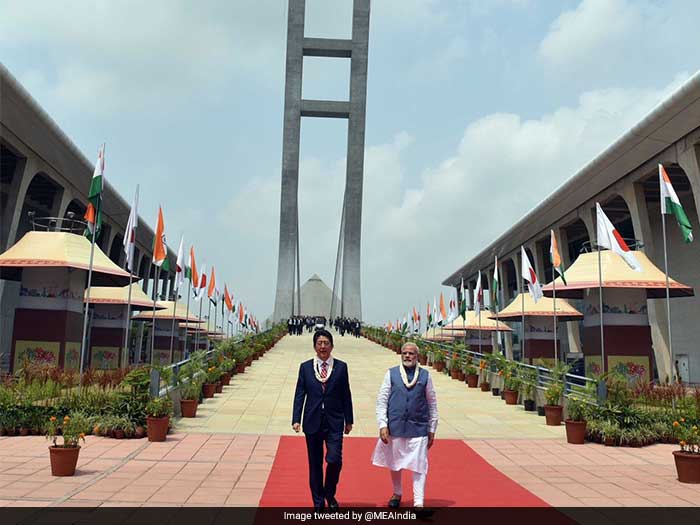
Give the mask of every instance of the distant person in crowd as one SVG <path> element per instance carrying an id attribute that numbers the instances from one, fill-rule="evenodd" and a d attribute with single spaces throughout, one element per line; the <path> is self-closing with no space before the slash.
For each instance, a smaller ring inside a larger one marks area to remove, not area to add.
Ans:
<path id="1" fill-rule="evenodd" d="M 302 428 L 306 439 L 309 470 L 309 482 L 314 508 L 318 510 L 324 509 L 326 502 L 331 510 L 337 510 L 339 505 L 336 499 L 336 489 L 342 467 L 342 455 L 343 433 L 349 434 L 353 426 L 353 411 L 347 364 L 332 357 L 333 343 L 333 336 L 323 328 L 314 333 L 313 340 L 316 356 L 300 365 L 293 406 L 292 427 L 297 434 Z M 326 449 L 326 461 L 325 482 L 323 469 L 324 449 L 324 442 Z"/>
<path id="2" fill-rule="evenodd" d="M 438 422 L 437 400 L 432 381 L 427 369 L 420 367 L 418 360 L 418 346 L 410 342 L 403 345 L 401 351 L 401 364 L 389 369 L 386 373 L 377 398 L 376 415 L 379 428 L 379 437 L 372 459 L 374 465 L 389 468 L 393 487 L 393 494 L 388 502 L 389 508 L 399 508 L 402 498 L 401 471 L 405 469 L 413 472 L 413 503 L 416 508 L 422 508 L 424 504 L 425 483 L 428 470 L 428 450 L 432 447 Z"/>

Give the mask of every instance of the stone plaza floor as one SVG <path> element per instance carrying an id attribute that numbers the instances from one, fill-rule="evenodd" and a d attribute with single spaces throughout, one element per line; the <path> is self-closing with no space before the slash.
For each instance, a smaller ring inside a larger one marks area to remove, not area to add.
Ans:
<path id="1" fill-rule="evenodd" d="M 200 405 L 197 419 L 176 421 L 174 431 L 164 443 L 150 443 L 145 440 L 118 440 L 89 436 L 81 451 L 77 472 L 72 478 L 51 477 L 46 439 L 38 437 L 0 437 L 0 506 L 257 506 L 271 471 L 280 435 L 293 434 L 290 424 L 292 400 L 299 363 L 313 355 L 311 335 L 283 338 L 279 344 L 224 388 L 224 393 Z M 433 372 L 440 412 L 437 438 L 462 439 L 491 465 L 546 502 L 555 506 L 687 506 L 700 504 L 700 486 L 678 483 L 671 453 L 675 446 L 659 444 L 643 448 L 606 447 L 598 444 L 567 445 L 563 427 L 547 427 L 542 417 L 524 411 L 522 406 L 506 406 L 502 400 Z M 377 436 L 374 414 L 375 397 L 386 369 L 398 362 L 398 356 L 364 339 L 337 338 L 334 356 L 348 362 L 354 403 L 356 425 L 351 436 Z"/>

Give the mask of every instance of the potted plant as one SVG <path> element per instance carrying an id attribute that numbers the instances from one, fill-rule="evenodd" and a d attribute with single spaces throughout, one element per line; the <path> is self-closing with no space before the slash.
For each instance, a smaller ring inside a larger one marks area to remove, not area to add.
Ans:
<path id="1" fill-rule="evenodd" d="M 488 359 L 481 359 L 479 362 L 479 369 L 478 373 L 479 375 L 478 379 L 480 388 L 482 392 L 486 392 L 490 390 L 491 386 L 489 380 L 490 367 Z"/>
<path id="2" fill-rule="evenodd" d="M 419 353 L 418 358 L 420 365 L 425 366 L 427 365 L 427 349 L 423 348 L 419 348 Z"/>
<path id="3" fill-rule="evenodd" d="M 522 396 L 523 403 L 525 411 L 535 411 L 536 406 L 535 401 L 535 395 L 537 379 L 536 371 L 532 368 L 527 367 L 520 369 L 520 376 L 521 380 L 520 389 Z"/>
<path id="4" fill-rule="evenodd" d="M 56 416 L 51 416 L 47 428 L 47 439 L 51 440 L 52 444 L 49 448 L 50 456 L 51 470 L 52 476 L 70 476 L 74 475 L 80 451 L 79 441 L 85 441 L 85 436 L 79 420 L 73 421 L 70 416 L 66 415 L 60 422 Z M 63 442 L 60 446 L 58 443 L 59 429 Z"/>
<path id="5" fill-rule="evenodd" d="M 567 442 L 571 444 L 584 444 L 586 433 L 586 421 L 587 405 L 585 401 L 576 395 L 570 395 L 566 405 L 568 418 L 565 421 Z"/>
<path id="6" fill-rule="evenodd" d="M 436 350 L 434 353 L 433 366 L 436 372 L 440 372 L 444 369 L 445 361 L 445 356 L 443 350 Z"/>
<path id="7" fill-rule="evenodd" d="M 618 443 L 621 434 L 621 430 L 618 424 L 614 422 L 610 421 L 606 421 L 601 424 L 600 429 L 600 434 L 602 439 L 605 446 L 616 446 Z"/>
<path id="8" fill-rule="evenodd" d="M 202 388 L 200 382 L 192 378 L 188 383 L 183 384 L 180 389 L 180 404 L 182 417 L 192 418 L 196 417 L 197 407 L 200 393 Z"/>
<path id="9" fill-rule="evenodd" d="M 557 426 L 561 425 L 563 408 L 560 404 L 563 391 L 563 386 L 561 382 L 555 380 L 550 383 L 544 393 L 546 403 L 544 407 L 546 421 L 546 425 L 553 426 Z"/>
<path id="10" fill-rule="evenodd" d="M 216 366 L 209 366 L 206 370 L 206 380 L 202 387 L 203 393 L 204 398 L 213 398 L 216 391 L 216 382 L 219 376 L 219 372 Z"/>
<path id="11" fill-rule="evenodd" d="M 700 438 L 697 425 L 692 425 L 683 418 L 681 420 L 673 422 L 674 435 L 679 439 L 680 450 L 673 451 L 673 454 L 679 481 L 685 483 L 700 483 Z"/>
<path id="12" fill-rule="evenodd" d="M 516 374 L 515 368 L 511 368 L 505 372 L 504 387 L 503 394 L 507 405 L 513 405 L 517 404 L 519 391 L 522 381 Z"/>
<path id="13" fill-rule="evenodd" d="M 466 362 L 465 371 L 465 376 L 467 384 L 469 388 L 475 388 L 478 386 L 479 378 L 478 370 L 474 364 L 472 358 L 468 357 Z"/>
<path id="14" fill-rule="evenodd" d="M 116 439 L 123 439 L 127 437 L 130 437 L 134 434 L 135 428 L 134 424 L 127 418 L 122 416 L 115 416 L 112 422 L 113 428 L 112 432 L 112 436 Z"/>
<path id="15" fill-rule="evenodd" d="M 461 369 L 463 365 L 462 358 L 455 352 L 452 356 L 450 363 L 450 375 L 452 379 L 459 380 L 459 376 L 462 371 Z"/>
<path id="16" fill-rule="evenodd" d="M 172 411 L 172 402 L 168 396 L 152 398 L 146 406 L 147 422 L 147 429 L 148 441 L 155 442 L 165 441 L 169 425 L 170 415 Z"/>

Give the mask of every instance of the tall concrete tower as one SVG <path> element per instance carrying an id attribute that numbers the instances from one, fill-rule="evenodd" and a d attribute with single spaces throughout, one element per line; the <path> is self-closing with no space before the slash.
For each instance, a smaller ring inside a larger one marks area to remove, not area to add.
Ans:
<path id="1" fill-rule="evenodd" d="M 295 314 L 305 314 L 300 309 L 298 198 L 299 159 L 301 117 L 338 118 L 348 119 L 348 135 L 346 179 L 333 293 L 339 297 L 340 305 L 333 305 L 329 314 L 361 318 L 361 302 L 360 279 L 362 196 L 363 179 L 370 0 L 353 0 L 352 39 L 308 38 L 304 36 L 305 0 L 289 0 L 285 93 L 279 252 L 276 295 L 273 319 L 277 321 Z M 329 57 L 352 60 L 348 101 L 312 100 L 302 98 L 303 56 Z"/>

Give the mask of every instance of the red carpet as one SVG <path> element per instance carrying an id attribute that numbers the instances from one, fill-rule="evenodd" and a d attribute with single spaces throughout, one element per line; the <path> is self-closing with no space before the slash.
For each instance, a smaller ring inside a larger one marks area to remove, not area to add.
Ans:
<path id="1" fill-rule="evenodd" d="M 429 507 L 547 507 L 546 503 L 494 468 L 461 440 L 437 440 L 429 453 L 429 470 L 426 486 L 425 505 Z M 371 465 L 371 458 L 376 442 L 376 438 L 345 437 L 343 447 L 343 467 L 336 497 L 343 507 L 384 507 L 392 493 L 392 486 L 388 470 Z M 304 437 L 282 436 L 279 445 L 273 466 L 260 502 L 262 507 L 312 507 L 308 481 L 308 467 L 305 441 Z M 410 473 L 404 472 L 402 506 L 410 506 L 412 502 L 412 482 Z"/>

